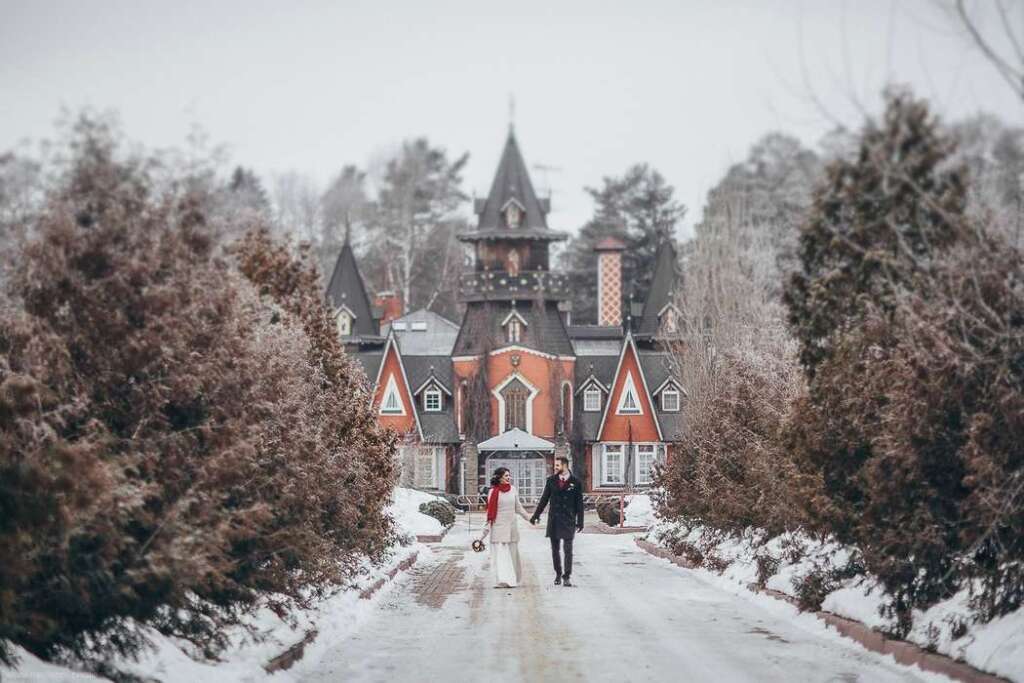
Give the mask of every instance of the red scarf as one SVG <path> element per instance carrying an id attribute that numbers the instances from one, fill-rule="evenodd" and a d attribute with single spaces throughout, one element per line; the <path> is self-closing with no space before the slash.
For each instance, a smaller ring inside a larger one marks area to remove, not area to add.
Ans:
<path id="1" fill-rule="evenodd" d="M 509 492 L 512 484 L 502 483 L 492 487 L 488 501 L 487 512 L 487 519 L 488 523 L 493 523 L 496 519 L 498 507 L 498 502 L 499 492 Z"/>

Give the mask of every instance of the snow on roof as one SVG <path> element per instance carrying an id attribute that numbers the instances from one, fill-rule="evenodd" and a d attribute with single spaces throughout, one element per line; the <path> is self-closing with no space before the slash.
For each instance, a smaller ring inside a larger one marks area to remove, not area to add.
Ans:
<path id="1" fill-rule="evenodd" d="M 517 428 L 513 428 L 501 434 L 482 442 L 478 446 L 479 451 L 536 451 L 540 450 L 549 451 L 554 450 L 554 444 L 542 438 L 535 436 Z"/>

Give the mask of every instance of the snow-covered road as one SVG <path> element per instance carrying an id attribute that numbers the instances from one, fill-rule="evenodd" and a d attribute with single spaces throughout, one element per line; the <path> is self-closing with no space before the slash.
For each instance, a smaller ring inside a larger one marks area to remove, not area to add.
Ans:
<path id="1" fill-rule="evenodd" d="M 810 615 L 798 615 L 790 606 L 758 596 L 732 592 L 698 575 L 642 552 L 631 535 L 584 534 L 577 537 L 573 588 L 554 587 L 548 543 L 541 528 L 523 529 L 521 546 L 526 584 L 518 589 L 494 589 L 490 577 L 489 554 L 468 552 L 469 536 L 461 520 L 427 564 L 418 567 L 388 594 L 362 628 L 348 638 L 330 646 L 308 681 L 716 681 L 933 681 L 946 679 L 894 664 L 829 631 Z"/>

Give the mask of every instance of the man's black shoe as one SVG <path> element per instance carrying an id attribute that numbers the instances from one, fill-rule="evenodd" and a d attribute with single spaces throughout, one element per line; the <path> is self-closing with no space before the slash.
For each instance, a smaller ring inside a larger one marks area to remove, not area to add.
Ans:
<path id="1" fill-rule="evenodd" d="M 572 584 L 569 577 L 567 576 L 561 584 L 565 587 L 572 587 Z"/>
<path id="2" fill-rule="evenodd" d="M 554 585 L 560 585 L 562 584 L 562 580 L 561 577 L 557 577 L 557 575 L 554 580 Z"/>

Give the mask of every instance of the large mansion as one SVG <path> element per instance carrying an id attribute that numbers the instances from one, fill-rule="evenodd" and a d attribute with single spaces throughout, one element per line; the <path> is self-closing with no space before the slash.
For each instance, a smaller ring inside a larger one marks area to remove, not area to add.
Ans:
<path id="1" fill-rule="evenodd" d="M 571 319 L 567 278 L 549 268 L 549 245 L 568 236 L 548 227 L 549 200 L 537 197 L 513 132 L 509 133 L 488 198 L 475 201 L 476 228 L 458 237 L 472 247 L 476 267 L 460 281 L 460 299 L 466 307 L 460 325 L 423 309 L 403 316 L 400 301 L 386 293 L 371 299 L 347 241 L 337 260 L 327 289 L 346 348 L 360 360 L 373 387 L 373 404 L 381 422 L 405 436 L 401 452 L 404 484 L 451 493 L 476 494 L 494 467 L 508 466 L 523 496 L 539 495 L 554 457 L 566 454 L 590 491 L 614 491 L 650 483 L 653 464 L 668 458 L 682 431 L 680 411 L 685 392 L 675 379 L 667 346 L 676 328 L 678 312 L 673 303 L 678 280 L 676 251 L 668 240 L 660 246 L 647 300 L 624 308 L 621 257 L 626 245 L 611 237 L 596 245 L 594 274 L 598 282 L 598 324 L 576 325 Z"/>

